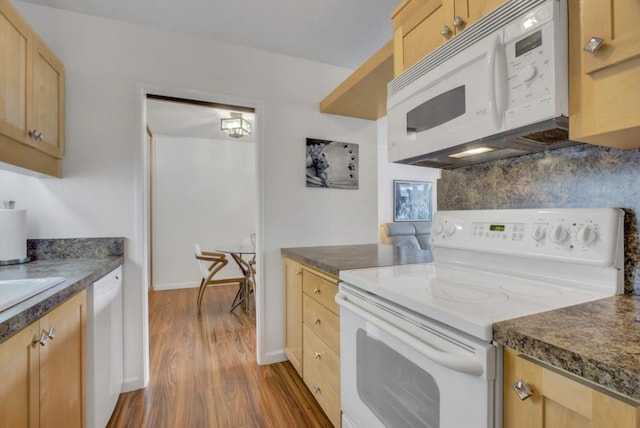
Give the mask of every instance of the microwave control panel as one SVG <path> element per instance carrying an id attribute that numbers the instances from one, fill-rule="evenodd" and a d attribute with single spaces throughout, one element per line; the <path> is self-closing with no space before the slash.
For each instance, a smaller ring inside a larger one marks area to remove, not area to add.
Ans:
<path id="1" fill-rule="evenodd" d="M 566 52 L 566 35 L 567 27 L 560 24 L 554 16 L 560 14 L 555 9 L 560 7 L 557 1 L 550 1 L 519 18 L 504 28 L 504 43 L 506 66 L 506 96 L 505 117 L 508 127 L 526 125 L 534 117 L 538 118 L 545 117 L 552 118 L 568 112 L 557 111 L 564 106 L 557 106 L 557 100 L 563 98 L 558 96 L 558 91 L 566 91 L 568 75 L 566 61 L 562 60 L 562 51 Z"/>

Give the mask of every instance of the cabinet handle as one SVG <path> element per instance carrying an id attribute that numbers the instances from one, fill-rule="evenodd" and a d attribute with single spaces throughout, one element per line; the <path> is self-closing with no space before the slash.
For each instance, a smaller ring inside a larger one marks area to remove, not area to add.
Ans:
<path id="1" fill-rule="evenodd" d="M 595 37 L 591 37 L 587 43 L 583 48 L 583 50 L 587 52 L 592 54 L 597 52 L 601 47 L 605 41 L 601 38 Z"/>
<path id="2" fill-rule="evenodd" d="M 300 276 L 302 273 L 300 270 L 296 272 L 296 276 Z"/>
<path id="3" fill-rule="evenodd" d="M 321 392 L 321 388 L 317 386 L 314 386 L 313 388 L 313 392 L 316 394 L 320 394 Z"/>
<path id="4" fill-rule="evenodd" d="M 317 288 L 314 288 L 313 293 L 314 294 L 319 294 L 320 292 L 321 291 Z"/>
<path id="5" fill-rule="evenodd" d="M 32 345 L 40 344 L 43 348 L 46 344 L 47 338 L 46 332 L 42 331 L 40 336 L 39 339 L 37 339 L 33 340 Z"/>
<path id="6" fill-rule="evenodd" d="M 446 38 L 450 37 L 453 31 L 452 32 L 451 28 L 446 25 L 445 24 L 440 32 L 440 34 Z"/>
<path id="7" fill-rule="evenodd" d="M 521 379 L 512 385 L 513 390 L 516 392 L 519 397 L 523 401 L 532 396 L 532 391 L 529 385 Z"/>
<path id="8" fill-rule="evenodd" d="M 52 326 L 47 333 L 46 331 L 46 335 L 47 335 L 49 339 L 53 340 L 55 338 L 56 332 L 54 328 Z M 43 334 L 45 334 L 45 332 L 43 329 Z"/>
<path id="9" fill-rule="evenodd" d="M 34 129 L 28 133 L 30 137 L 38 141 L 42 141 L 43 139 L 43 134 L 40 132 Z"/>
<path id="10" fill-rule="evenodd" d="M 314 359 L 320 359 L 322 355 L 322 353 L 320 352 L 315 351 L 314 354 Z"/>
<path id="11" fill-rule="evenodd" d="M 459 28 L 463 26 L 465 23 L 465 22 L 460 16 L 456 16 L 453 21 L 453 25 L 455 28 Z"/>
<path id="12" fill-rule="evenodd" d="M 317 325 L 318 325 L 322 322 L 321 321 L 319 318 L 315 318 L 314 320 L 314 324 Z"/>

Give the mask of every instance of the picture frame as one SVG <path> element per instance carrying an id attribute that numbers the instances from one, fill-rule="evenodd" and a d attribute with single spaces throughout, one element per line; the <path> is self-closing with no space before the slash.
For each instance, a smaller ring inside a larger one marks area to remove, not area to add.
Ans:
<path id="1" fill-rule="evenodd" d="M 432 183 L 421 181 L 393 180 L 394 189 L 393 196 L 393 222 L 414 221 L 421 221 L 430 222 L 432 219 Z"/>
<path id="2" fill-rule="evenodd" d="M 343 189 L 352 190 L 357 190 L 359 187 L 359 144 L 331 140 L 327 140 L 311 138 L 306 138 L 306 187 L 311 188 Z"/>

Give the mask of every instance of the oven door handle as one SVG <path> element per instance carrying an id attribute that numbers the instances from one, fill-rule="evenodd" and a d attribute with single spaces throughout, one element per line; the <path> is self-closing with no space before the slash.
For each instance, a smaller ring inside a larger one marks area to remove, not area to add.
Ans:
<path id="1" fill-rule="evenodd" d="M 397 327 L 372 314 L 348 301 L 344 294 L 339 292 L 335 297 L 337 303 L 367 321 L 371 323 L 415 349 L 436 363 L 446 368 L 467 374 L 481 377 L 484 371 L 481 363 L 472 357 L 454 353 L 443 352 L 419 340 Z"/>

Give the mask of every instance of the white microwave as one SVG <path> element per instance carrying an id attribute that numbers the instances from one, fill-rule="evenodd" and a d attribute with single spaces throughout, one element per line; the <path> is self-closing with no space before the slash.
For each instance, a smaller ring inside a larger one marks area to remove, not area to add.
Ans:
<path id="1" fill-rule="evenodd" d="M 387 104 L 389 161 L 448 169 L 577 144 L 568 140 L 568 27 L 567 0 L 509 0 L 417 63 L 389 83 Z"/>

